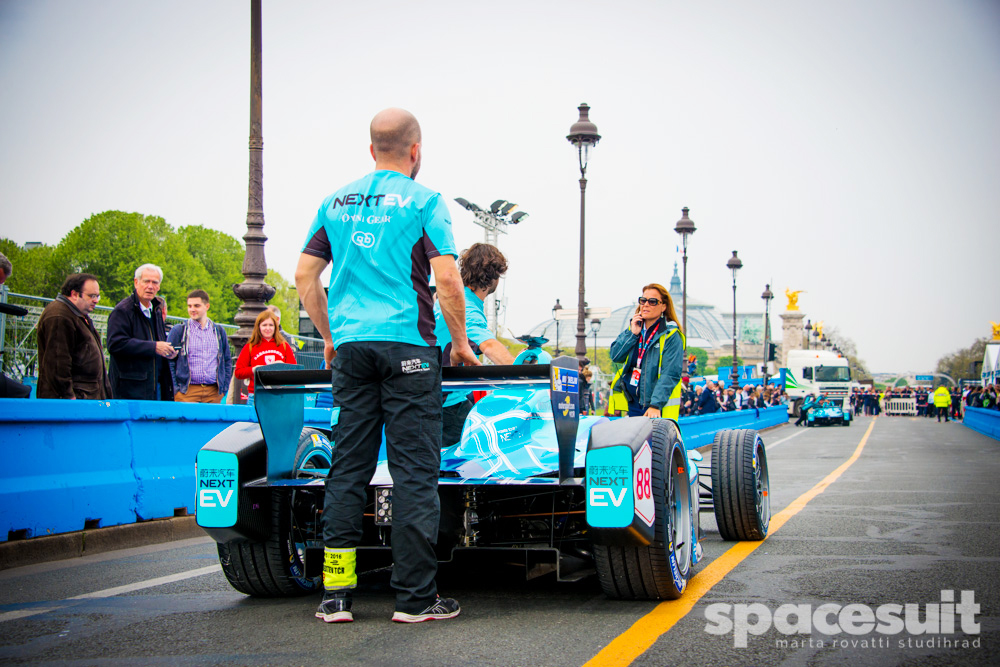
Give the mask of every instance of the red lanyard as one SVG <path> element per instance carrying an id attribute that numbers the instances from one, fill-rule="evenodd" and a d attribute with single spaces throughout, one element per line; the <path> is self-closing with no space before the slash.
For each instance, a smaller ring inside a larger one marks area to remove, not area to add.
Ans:
<path id="1" fill-rule="evenodd" d="M 659 321 L 658 321 L 650 331 L 649 329 L 649 334 L 645 341 L 642 340 L 642 334 L 640 331 L 640 338 L 636 366 L 641 369 L 642 360 L 646 350 L 650 344 L 658 329 Z"/>

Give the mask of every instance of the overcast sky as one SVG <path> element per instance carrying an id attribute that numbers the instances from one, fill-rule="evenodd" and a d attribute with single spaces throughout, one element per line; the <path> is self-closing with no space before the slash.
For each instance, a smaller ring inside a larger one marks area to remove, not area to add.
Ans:
<path id="1" fill-rule="evenodd" d="M 989 321 L 1000 321 L 996 255 L 1000 242 L 1000 5 L 996 0 L 915 0 L 707 2 L 309 2 L 263 1 L 264 206 L 268 264 L 290 279 L 308 226 L 325 195 L 371 170 L 367 124 L 382 107 L 401 106 L 416 114 L 423 127 L 424 158 L 419 180 L 449 199 L 459 248 L 482 239 L 483 231 L 453 199 L 460 196 L 486 207 L 496 198 L 516 202 L 530 216 L 499 242 L 509 259 L 507 326 L 519 334 L 548 317 L 556 297 L 570 308 L 577 302 L 579 239 L 579 174 L 575 152 L 565 138 L 584 101 L 603 139 L 591 155 L 587 190 L 587 300 L 591 306 L 618 307 L 634 299 L 647 281 L 668 284 L 680 241 L 672 229 L 685 205 L 698 228 L 689 245 L 688 295 L 731 311 L 732 285 L 726 262 L 735 248 L 745 264 L 738 276 L 738 311 L 761 311 L 764 285 L 771 282 L 776 312 L 785 310 L 784 289 L 801 290 L 801 311 L 852 338 L 872 371 L 930 371 L 938 358 L 990 333 Z M 162 216 L 175 227 L 200 224 L 241 237 L 246 229 L 250 2 L 0 0 L 0 237 L 54 244 L 91 214 L 114 208 Z"/>

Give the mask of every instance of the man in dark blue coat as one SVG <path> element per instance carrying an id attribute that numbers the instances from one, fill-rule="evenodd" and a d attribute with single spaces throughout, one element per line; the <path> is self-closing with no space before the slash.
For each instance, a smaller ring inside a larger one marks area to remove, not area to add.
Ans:
<path id="1" fill-rule="evenodd" d="M 715 397 L 715 390 L 713 381 L 708 381 L 698 400 L 697 409 L 697 414 L 709 414 L 718 411 L 718 403 Z"/>
<path id="2" fill-rule="evenodd" d="M 134 279 L 134 292 L 116 305 L 108 319 L 108 349 L 111 357 L 110 376 L 114 398 L 119 399 L 173 401 L 174 389 L 168 361 L 178 354 L 166 339 L 163 303 L 156 295 L 159 290 L 163 275 L 162 269 L 152 264 L 145 264 L 137 268 Z"/>

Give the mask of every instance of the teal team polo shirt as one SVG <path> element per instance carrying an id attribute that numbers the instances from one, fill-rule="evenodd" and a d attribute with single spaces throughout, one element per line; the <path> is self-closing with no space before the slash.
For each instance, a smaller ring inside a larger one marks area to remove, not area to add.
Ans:
<path id="1" fill-rule="evenodd" d="M 496 337 L 489 330 L 484 308 L 484 302 L 469 288 L 465 286 L 466 320 L 466 328 L 467 338 L 477 346 Z M 435 335 L 442 349 L 442 365 L 450 365 L 450 359 L 451 335 L 443 316 L 439 303 L 435 303 L 434 307 L 435 327 Z M 462 402 L 469 392 L 447 392 L 444 399 L 443 406 L 449 406 Z"/>
<path id="2" fill-rule="evenodd" d="M 346 186 L 323 201 L 310 228 L 302 252 L 328 260 L 332 265 L 328 297 L 328 313 L 334 346 L 357 341 L 391 341 L 423 346 L 436 346 L 433 301 L 429 286 L 431 259 L 444 254 L 456 255 L 450 216 L 441 196 L 398 172 L 387 170 L 378 170 Z"/>

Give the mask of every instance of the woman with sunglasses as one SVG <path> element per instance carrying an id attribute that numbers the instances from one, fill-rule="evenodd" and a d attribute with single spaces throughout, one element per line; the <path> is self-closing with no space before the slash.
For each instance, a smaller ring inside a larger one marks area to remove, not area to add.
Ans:
<path id="1" fill-rule="evenodd" d="M 620 334 L 609 348 L 612 362 L 623 364 L 612 380 L 612 395 L 609 410 L 632 416 L 661 417 L 678 419 L 681 399 L 681 379 L 685 342 L 670 295 L 662 285 L 653 283 L 644 287 L 629 327 Z"/>

